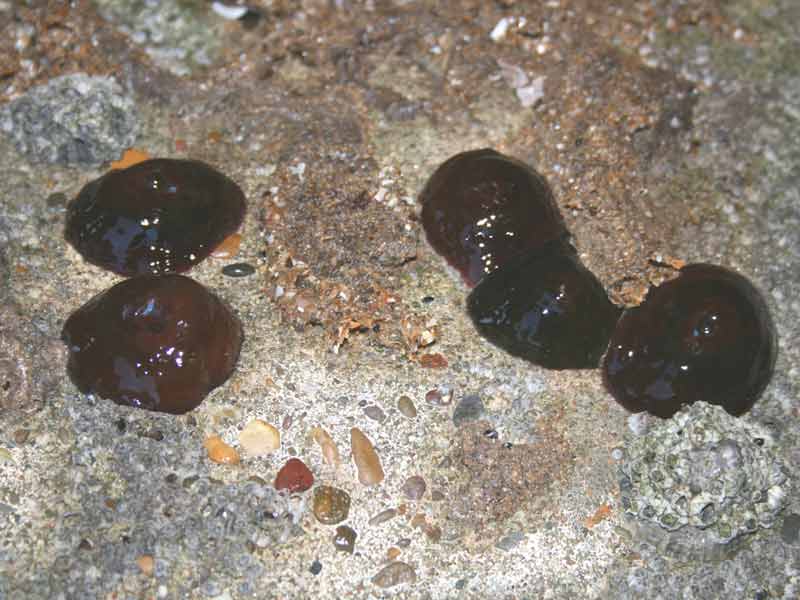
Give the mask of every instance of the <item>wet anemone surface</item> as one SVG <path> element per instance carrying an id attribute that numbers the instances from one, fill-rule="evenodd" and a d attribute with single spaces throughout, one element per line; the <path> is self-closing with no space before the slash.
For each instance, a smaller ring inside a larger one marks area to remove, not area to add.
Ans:
<path id="1" fill-rule="evenodd" d="M 564 241 L 555 240 L 536 250 L 530 252 L 484 278 L 473 290 L 467 299 L 467 310 L 476 328 L 484 338 L 513 355 L 521 357 L 541 366 L 552 369 L 589 368 L 597 367 L 619 316 L 620 310 L 610 302 L 603 287 L 590 271 L 581 264 L 573 247 Z"/>
<path id="2" fill-rule="evenodd" d="M 94 394 L 121 404 L 174 414 L 184 413 L 198 406 L 210 391 L 224 382 L 234 369 L 242 342 L 242 328 L 238 319 L 218 297 L 191 279 L 178 275 L 135 277 L 119 283 L 93 298 L 70 316 L 63 327 L 62 338 L 69 350 L 68 371 L 72 380 L 81 391 Z"/>
<path id="3" fill-rule="evenodd" d="M 612 336 L 603 365 L 603 372 L 607 388 L 617 401 L 632 412 L 644 411 L 666 418 L 678 411 L 682 405 L 700 400 L 721 406 L 732 415 L 741 415 L 751 408 L 771 378 L 777 353 L 777 341 L 774 325 L 763 297 L 746 278 L 726 268 L 707 264 L 692 264 L 682 268 L 678 277 L 650 290 L 643 304 L 624 312 Z"/>
<path id="4" fill-rule="evenodd" d="M 243 192 L 235 182 L 205 163 L 193 160 L 171 159 L 151 159 L 125 169 L 112 171 L 86 185 L 68 207 L 65 235 L 68 242 L 89 262 L 124 276 L 183 272 L 204 259 L 227 237 L 238 229 L 244 218 L 246 204 Z"/>
<path id="5" fill-rule="evenodd" d="M 567 232 L 546 180 L 528 165 L 490 149 L 480 149 L 457 154 L 446 161 L 434 172 L 420 195 L 422 207 L 422 221 L 429 244 L 459 272 L 467 285 L 474 286 L 485 276 L 501 267 L 511 259 L 554 239 L 565 237 Z"/>

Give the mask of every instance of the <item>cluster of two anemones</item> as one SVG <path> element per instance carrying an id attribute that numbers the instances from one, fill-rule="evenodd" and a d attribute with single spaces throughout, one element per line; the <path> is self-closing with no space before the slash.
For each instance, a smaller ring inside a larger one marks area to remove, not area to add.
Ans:
<path id="1" fill-rule="evenodd" d="M 197 407 L 212 389 L 222 384 L 235 369 L 243 338 L 241 322 L 220 298 L 190 278 L 179 275 L 210 255 L 223 241 L 240 227 L 246 211 L 245 197 L 238 185 L 221 173 L 198 160 L 156 159 L 142 162 L 122 170 L 114 170 L 87 184 L 68 206 L 65 238 L 89 262 L 129 278 L 102 292 L 71 314 L 63 327 L 62 338 L 69 348 L 68 373 L 78 389 L 123 404 L 170 413 L 183 413 Z"/>
<path id="2" fill-rule="evenodd" d="M 622 311 L 610 302 L 601 283 L 580 261 L 546 180 L 528 165 L 488 149 L 460 153 L 440 165 L 421 193 L 422 219 L 429 243 L 458 271 L 471 289 L 466 308 L 477 330 L 492 343 L 514 355 L 550 369 L 596 368 L 601 362 L 606 386 L 615 399 L 632 412 L 646 411 L 666 418 L 684 405 L 700 400 L 721 405 L 734 416 L 749 410 L 771 378 L 777 350 L 775 330 L 764 299 L 747 279 L 724 267 L 698 263 L 683 267 L 675 278 L 650 291 L 642 305 Z"/>

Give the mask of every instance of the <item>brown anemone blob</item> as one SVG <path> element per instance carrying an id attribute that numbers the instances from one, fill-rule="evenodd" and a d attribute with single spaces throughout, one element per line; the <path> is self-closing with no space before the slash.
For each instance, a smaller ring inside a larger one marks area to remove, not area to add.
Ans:
<path id="1" fill-rule="evenodd" d="M 212 167 L 200 161 L 176 159 L 153 159 L 141 162 L 124 169 L 111 171 L 86 185 L 68 206 L 65 238 L 88 262 L 125 276 L 184 272 L 204 259 L 224 240 L 238 229 L 243 221 L 246 205 L 244 194 L 236 183 Z"/>
<path id="2" fill-rule="evenodd" d="M 607 388 L 617 401 L 632 412 L 646 411 L 660 417 L 670 417 L 684 405 L 700 400 L 721 406 L 735 417 L 749 411 L 771 379 L 777 352 L 777 340 L 774 325 L 763 297 L 745 277 L 726 268 L 708 264 L 691 264 L 682 268 L 678 277 L 650 290 L 642 304 L 623 313 L 612 336 L 602 367 Z"/>
<path id="3" fill-rule="evenodd" d="M 580 261 L 574 248 L 564 240 L 554 240 L 540 248 L 515 259 L 502 268 L 489 274 L 472 290 L 467 300 L 467 310 L 478 332 L 487 340 L 509 353 L 549 369 L 578 369 L 597 368 L 621 311 L 609 301 L 602 285 Z"/>
<path id="4" fill-rule="evenodd" d="M 489 149 L 480 149 L 457 154 L 446 161 L 434 172 L 420 195 L 422 223 L 429 243 L 446 261 L 460 273 L 465 283 L 471 287 L 488 274 L 500 268 L 513 258 L 539 247 L 552 240 L 567 237 L 568 233 L 546 180 L 531 167 L 518 160 Z"/>
<path id="5" fill-rule="evenodd" d="M 71 379 L 80 390 L 122 404 L 166 413 L 181 414 L 196 408 L 211 390 L 225 382 L 236 365 L 243 337 L 241 323 L 221 299 L 191 279 L 178 275 L 134 277 L 121 282 L 94 297 L 71 315 L 63 326 L 62 339 L 69 349 L 68 370 Z"/>

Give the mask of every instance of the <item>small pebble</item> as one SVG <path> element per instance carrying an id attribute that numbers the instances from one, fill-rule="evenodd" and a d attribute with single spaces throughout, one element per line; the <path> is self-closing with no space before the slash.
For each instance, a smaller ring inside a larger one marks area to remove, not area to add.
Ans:
<path id="1" fill-rule="evenodd" d="M 438 543 L 441 539 L 442 535 L 442 531 L 440 527 L 436 525 L 428 525 L 424 530 L 426 535 L 430 541 L 434 543 Z"/>
<path id="2" fill-rule="evenodd" d="M 417 416 L 417 410 L 411 398 L 403 394 L 398 400 L 397 406 L 399 411 L 405 416 L 412 419 Z"/>
<path id="3" fill-rule="evenodd" d="M 386 416 L 382 409 L 377 406 L 372 405 L 364 408 L 364 412 L 366 416 L 378 422 L 382 422 L 385 420 Z"/>
<path id="4" fill-rule="evenodd" d="M 350 503 L 350 497 L 345 491 L 335 487 L 323 485 L 316 488 L 314 494 L 312 510 L 319 522 L 325 524 L 336 524 L 341 522 L 346 519 L 349 513 Z"/>
<path id="5" fill-rule="evenodd" d="M 376 574 L 372 579 L 372 583 L 382 588 L 387 588 L 406 583 L 411 584 L 416 583 L 416 573 L 414 568 L 410 565 L 406 563 L 398 561 L 389 564 Z"/>
<path id="6" fill-rule="evenodd" d="M 351 428 L 351 447 L 353 458 L 357 468 L 359 480 L 364 486 L 371 486 L 381 482 L 384 478 L 384 474 L 380 460 L 372 444 L 363 432 L 357 428 Z"/>
<path id="7" fill-rule="evenodd" d="M 393 508 L 389 508 L 382 511 L 371 518 L 368 523 L 370 526 L 374 526 L 379 525 L 388 521 L 394 518 L 397 514 L 397 510 Z"/>
<path id="8" fill-rule="evenodd" d="M 312 429 L 312 434 L 313 438 L 320 447 L 325 462 L 329 465 L 336 467 L 340 464 L 341 461 L 338 448 L 331 436 L 325 430 L 320 427 L 316 427 Z"/>
<path id="9" fill-rule="evenodd" d="M 785 517 L 780 531 L 781 537 L 786 544 L 796 544 L 800 538 L 800 515 L 792 512 Z"/>
<path id="10" fill-rule="evenodd" d="M 423 497 L 427 487 L 424 479 L 420 476 L 413 476 L 408 478 L 402 487 L 402 490 L 406 497 L 412 500 L 418 500 Z"/>
<path id="11" fill-rule="evenodd" d="M 269 454 L 280 448 L 280 433 L 274 426 L 259 419 L 254 419 L 248 423 L 240 433 L 238 437 L 240 445 L 247 454 L 253 456 L 259 456 Z"/>
<path id="12" fill-rule="evenodd" d="M 318 560 L 314 560 L 310 568 L 310 572 L 314 575 L 318 575 L 321 572 L 322 568 L 322 563 Z"/>
<path id="13" fill-rule="evenodd" d="M 94 546 L 92 542 L 86 538 L 82 539 L 78 546 L 79 551 L 80 550 L 92 550 Z"/>
<path id="14" fill-rule="evenodd" d="M 314 480 L 313 474 L 301 459 L 293 458 L 287 461 L 279 471 L 276 477 L 274 487 L 278 490 L 287 490 L 291 493 L 306 491 L 312 487 Z"/>
<path id="15" fill-rule="evenodd" d="M 436 502 L 441 501 L 445 499 L 445 494 L 438 490 L 434 490 L 431 494 L 431 500 Z"/>
<path id="16" fill-rule="evenodd" d="M 478 420 L 485 412 L 485 408 L 480 396 L 473 394 L 463 397 L 456 407 L 452 418 L 455 426 L 458 427 L 467 422 Z"/>
<path id="17" fill-rule="evenodd" d="M 239 464 L 240 460 L 238 452 L 233 448 L 227 444 L 217 435 L 212 435 L 205 440 L 204 445 L 207 451 L 209 459 L 220 464 L 230 464 L 232 465 Z"/>
<path id="18" fill-rule="evenodd" d="M 136 559 L 136 563 L 143 574 L 147 576 L 152 576 L 154 569 L 154 558 L 150 555 L 142 555 Z"/>
<path id="19" fill-rule="evenodd" d="M 401 548 L 408 548 L 411 544 L 411 539 L 409 538 L 403 538 L 399 540 L 398 539 L 397 545 Z"/>
<path id="20" fill-rule="evenodd" d="M 30 434 L 30 430 L 24 429 L 19 429 L 14 432 L 13 437 L 15 443 L 20 444 L 24 444 L 28 439 Z"/>
<path id="21" fill-rule="evenodd" d="M 506 535 L 496 542 L 495 546 L 500 549 L 504 551 L 510 550 L 516 546 L 523 541 L 526 537 L 524 533 L 520 531 L 516 531 Z"/>
<path id="22" fill-rule="evenodd" d="M 334 545 L 337 550 L 351 554 L 353 554 L 354 550 L 355 541 L 357 537 L 357 533 L 353 529 L 344 525 L 337 527 L 333 540 Z"/>
<path id="23" fill-rule="evenodd" d="M 399 548 L 395 547 L 390 547 L 387 551 L 387 558 L 389 562 L 396 560 L 402 552 Z"/>
<path id="24" fill-rule="evenodd" d="M 236 278 L 249 276 L 255 273 L 255 268 L 251 265 L 247 263 L 234 263 L 225 266 L 222 270 L 223 275 Z"/>
<path id="25" fill-rule="evenodd" d="M 427 402 L 435 405 L 444 406 L 451 404 L 453 395 L 452 389 L 448 388 L 440 388 L 438 389 L 433 389 L 427 392 L 425 398 Z"/>

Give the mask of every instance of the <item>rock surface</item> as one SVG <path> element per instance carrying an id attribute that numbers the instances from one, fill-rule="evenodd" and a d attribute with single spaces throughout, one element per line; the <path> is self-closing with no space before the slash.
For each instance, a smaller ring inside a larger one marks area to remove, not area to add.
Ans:
<path id="1" fill-rule="evenodd" d="M 141 127 L 135 103 L 114 78 L 89 76 L 80 73 L 56 78 L 41 86 L 35 87 L 19 98 L 0 108 L 0 131 L 12 140 L 19 152 L 34 162 L 69 165 L 93 166 L 119 158 L 124 150 L 132 146 Z"/>
<path id="2" fill-rule="evenodd" d="M 800 452 L 796 400 L 800 392 L 800 216 L 797 175 L 800 157 L 797 1 L 703 1 L 437 2 L 247 2 L 260 15 L 232 21 L 215 15 L 209 2 L 0 2 L 0 110 L 64 75 L 115 79 L 135 105 L 136 136 L 108 141 L 116 149 L 133 145 L 150 155 L 204 160 L 238 182 L 251 201 L 235 259 L 207 259 L 191 275 L 234 307 L 246 330 L 239 369 L 197 409 L 180 417 L 139 412 L 81 395 L 66 377 L 58 335 L 68 312 L 118 280 L 84 262 L 63 240 L 65 201 L 103 173 L 98 164 L 46 163 L 19 151 L 10 135 L 0 134 L 0 293 L 4 307 L 0 345 L 27 382 L 0 413 L 0 596 L 11 598 L 106 597 L 131 598 L 371 597 L 446 598 L 788 598 L 796 595 L 799 548 L 796 533 Z M 617 303 L 637 304 L 650 284 L 668 278 L 675 261 L 720 263 L 744 274 L 765 294 L 781 340 L 774 378 L 749 417 L 769 431 L 793 489 L 774 527 L 758 529 L 713 551 L 675 537 L 703 535 L 691 525 L 674 532 L 627 514 L 617 496 L 629 415 L 606 394 L 596 370 L 554 374 L 503 354 L 477 338 L 464 310 L 465 288 L 421 237 L 416 196 L 437 165 L 457 152 L 489 146 L 531 164 L 548 179 L 581 258 Z M 280 466 L 293 456 L 306 460 L 321 485 L 336 487 L 351 497 L 346 521 L 325 526 L 312 514 L 314 491 L 285 495 L 270 485 Z M 245 456 L 237 467 L 208 461 L 202 440 L 214 431 L 231 443 L 254 417 L 280 427 L 281 448 L 266 456 Z M 348 455 L 339 464 L 309 434 L 319 426 L 345 456 L 353 426 L 363 430 L 379 451 L 385 477 L 379 486 L 364 488 Z M 396 560 L 413 567 L 414 580 L 383 590 L 371 579 Z M 453 409 L 468 394 L 480 394 L 484 419 L 453 426 Z M 359 531 L 354 553 L 339 552 L 331 541 L 338 524 Z M 428 488 L 420 501 L 407 501 L 401 486 L 411 476 L 423 476 Z M 249 277 L 226 277 L 221 269 L 231 261 L 248 263 L 256 269 Z M 379 405 L 386 419 L 373 421 L 363 411 Z M 136 563 L 144 555 L 154 558 L 150 575 Z M 425 400 L 428 390 L 447 391 L 436 404 Z"/>

